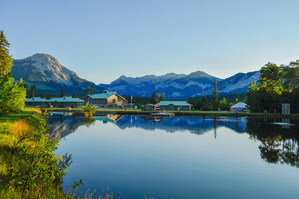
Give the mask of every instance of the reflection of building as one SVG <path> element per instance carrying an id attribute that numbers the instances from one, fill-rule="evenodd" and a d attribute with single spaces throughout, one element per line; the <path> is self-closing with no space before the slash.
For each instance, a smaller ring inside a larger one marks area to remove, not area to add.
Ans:
<path id="1" fill-rule="evenodd" d="M 191 110 L 192 105 L 188 103 L 185 101 L 161 101 L 157 104 L 155 105 L 160 106 L 161 111 L 162 110 L 166 110 L 173 111 L 175 110 L 180 111 L 187 111 Z"/>
<path id="2" fill-rule="evenodd" d="M 287 115 L 291 114 L 290 113 L 290 104 L 286 103 L 283 103 L 282 106 L 282 114 Z"/>
<path id="3" fill-rule="evenodd" d="M 104 122 L 104 123 L 111 122 L 115 123 L 121 119 L 122 118 L 124 117 L 121 115 L 111 114 L 107 114 L 109 115 L 101 116 L 95 116 L 96 121 L 97 120 L 100 120 Z"/>
<path id="4" fill-rule="evenodd" d="M 84 99 L 86 104 L 87 101 L 91 105 L 102 107 L 115 106 L 121 106 L 126 103 L 127 103 L 127 100 L 123 97 L 119 95 L 115 92 L 111 92 L 105 91 L 104 93 L 100 93 L 91 95 L 87 95 Z"/>
<path id="5" fill-rule="evenodd" d="M 42 106 L 49 107 L 47 106 L 60 107 L 76 107 L 84 105 L 84 100 L 82 100 L 79 98 L 67 97 L 55 98 L 47 99 L 38 97 L 34 97 L 32 98 L 27 98 L 25 102 L 26 106 Z"/>

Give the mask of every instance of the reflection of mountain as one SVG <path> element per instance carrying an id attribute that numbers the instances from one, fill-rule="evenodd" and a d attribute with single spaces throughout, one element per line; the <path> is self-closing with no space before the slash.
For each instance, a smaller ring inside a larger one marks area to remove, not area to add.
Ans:
<path id="1" fill-rule="evenodd" d="M 169 118 L 167 117 L 163 118 L 159 118 L 150 116 L 126 116 L 117 122 L 117 126 L 118 126 L 122 129 L 130 128 L 134 127 L 141 128 L 148 130 L 152 130 L 159 129 L 165 130 L 168 132 L 183 131 L 187 130 L 191 132 L 191 133 L 202 134 L 213 129 L 216 125 L 216 128 L 222 127 L 226 127 L 231 129 L 239 133 L 246 133 L 246 118 L 231 118 L 233 117 L 227 118 L 222 117 L 216 118 L 215 116 L 215 123 L 213 117 L 173 117 Z"/>
<path id="2" fill-rule="evenodd" d="M 78 127 L 84 124 L 84 118 L 75 117 L 67 115 L 59 114 L 54 114 L 50 116 L 49 115 L 48 122 L 50 126 L 49 132 L 50 130 L 50 134 L 49 138 L 52 139 L 60 139 L 74 132 L 78 129 Z"/>
<path id="3" fill-rule="evenodd" d="M 92 124 L 93 124 L 95 120 L 99 120 L 103 121 L 103 123 L 111 122 L 115 123 L 124 116 L 115 115 L 97 116 L 92 118 L 88 118 L 74 117 L 70 115 L 64 114 L 53 114 L 49 116 L 48 121 L 48 122 L 50 126 L 49 132 L 50 130 L 50 134 L 49 138 L 52 139 L 60 139 L 74 132 L 82 125 L 84 125 L 88 127 Z"/>
<path id="4" fill-rule="evenodd" d="M 109 115 L 104 116 L 95 116 L 94 119 L 98 121 L 103 121 L 104 124 L 109 122 L 114 123 L 121 129 L 132 128 L 141 128 L 147 130 L 152 130 L 159 129 L 164 130 L 168 132 L 185 131 L 189 131 L 196 134 L 202 134 L 208 131 L 212 130 L 216 128 L 223 127 L 229 128 L 238 133 L 246 133 L 246 118 L 220 117 L 170 117 L 160 118 L 149 116 L 129 116 Z M 86 121 L 86 118 L 75 117 L 67 115 L 58 114 L 54 114 L 49 117 L 50 131 L 50 139 L 59 139 L 64 137 L 76 131 L 79 126 L 84 125 L 88 126 L 94 122 L 94 120 Z"/>

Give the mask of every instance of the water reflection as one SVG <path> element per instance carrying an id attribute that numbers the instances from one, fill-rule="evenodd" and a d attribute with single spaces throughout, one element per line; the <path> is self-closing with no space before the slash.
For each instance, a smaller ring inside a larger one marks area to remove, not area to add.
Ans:
<path id="1" fill-rule="evenodd" d="M 261 154 L 261 158 L 269 163 L 277 164 L 278 163 L 287 164 L 295 167 L 299 167 L 299 138 L 298 131 L 299 133 L 298 125 L 293 124 L 291 125 L 291 119 L 282 119 L 282 122 L 272 121 L 266 124 L 262 122 L 258 119 L 249 118 L 247 121 L 247 126 L 246 130 L 249 135 L 251 139 L 260 141 L 261 143 L 259 147 Z M 294 124 L 297 121 L 292 121 Z M 276 125 L 279 124 L 284 124 L 282 125 Z"/>
<path id="2" fill-rule="evenodd" d="M 54 115 L 49 118 L 53 132 L 51 136 L 62 138 L 72 133 L 66 140 L 61 142 L 57 153 L 72 153 L 74 162 L 63 181 L 63 188 L 67 191 L 71 189 L 73 181 L 82 178 L 84 182 L 83 186 L 79 188 L 77 194 L 84 196 L 87 190 L 96 190 L 100 191 L 109 187 L 109 191 L 122 198 L 142 198 L 152 196 L 156 198 L 282 198 L 286 195 L 290 198 L 298 198 L 298 184 L 299 170 L 293 167 L 298 167 L 298 121 L 276 119 L 275 121 L 268 118 L 267 123 L 262 119 L 223 117 L 180 117 L 164 118 L 145 116 L 129 116 L 109 115 L 97 116 L 88 120 L 67 115 L 63 116 Z M 283 128 L 286 122 L 292 123 L 288 128 Z"/>
<path id="3" fill-rule="evenodd" d="M 75 132 L 80 126 L 84 125 L 88 127 L 97 121 L 101 121 L 104 123 L 112 123 L 123 130 L 130 128 L 141 128 L 145 130 L 163 130 L 170 133 L 174 133 L 178 131 L 187 131 L 199 135 L 214 130 L 214 138 L 217 138 L 217 129 L 221 127 L 229 128 L 236 133 L 247 133 L 250 135 L 250 139 L 261 143 L 259 147 L 261 154 L 261 158 L 269 163 L 284 163 L 295 167 L 299 167 L 299 138 L 298 121 L 287 119 L 281 119 L 282 122 L 275 120 L 268 121 L 266 122 L 262 119 L 239 117 L 164 117 L 142 116 L 130 116 L 110 115 L 96 116 L 92 118 L 86 118 L 74 117 L 68 114 L 53 114 L 49 116 L 50 132 L 50 139 L 60 139 L 65 137 L 70 134 Z M 295 123 L 291 125 L 286 125 L 286 121 L 289 123 Z M 275 124 L 285 124 L 279 126 Z"/>

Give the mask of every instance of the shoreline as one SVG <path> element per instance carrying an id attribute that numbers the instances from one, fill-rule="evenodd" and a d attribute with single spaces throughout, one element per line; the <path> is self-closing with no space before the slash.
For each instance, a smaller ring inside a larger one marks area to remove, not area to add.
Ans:
<path id="1" fill-rule="evenodd" d="M 242 117 L 249 117 L 262 118 L 264 117 L 264 113 L 238 113 L 222 111 L 169 111 L 175 114 L 175 116 L 221 116 Z M 127 110 L 115 109 L 117 110 L 109 109 L 97 109 L 95 113 L 92 115 L 97 116 L 101 116 L 107 114 L 128 115 L 150 115 L 150 114 L 155 112 L 156 111 L 151 111 L 131 110 Z M 299 119 L 299 114 L 282 115 L 281 113 L 268 113 L 267 117 L 270 118 L 277 118 L 275 117 L 284 118 Z M 45 109 L 49 112 L 70 112 L 77 113 L 82 111 L 82 109 L 75 108 L 71 110 L 69 110 L 66 108 L 48 108 L 50 109 Z"/>

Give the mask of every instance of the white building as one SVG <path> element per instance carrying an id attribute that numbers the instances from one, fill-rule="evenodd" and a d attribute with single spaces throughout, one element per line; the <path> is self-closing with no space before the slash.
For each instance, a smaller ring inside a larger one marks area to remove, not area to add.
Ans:
<path id="1" fill-rule="evenodd" d="M 238 113 L 236 112 L 248 112 L 247 104 L 244 103 L 244 102 L 240 102 L 236 104 L 232 106 L 231 105 L 230 111 Z"/>

